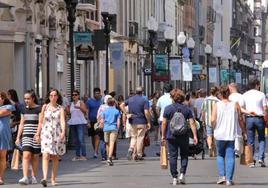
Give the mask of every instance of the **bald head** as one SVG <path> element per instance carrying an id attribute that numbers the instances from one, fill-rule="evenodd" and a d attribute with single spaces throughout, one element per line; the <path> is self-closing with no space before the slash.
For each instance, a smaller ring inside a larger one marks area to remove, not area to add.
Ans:
<path id="1" fill-rule="evenodd" d="M 230 93 L 237 93 L 237 84 L 235 83 L 230 83 L 228 86 L 228 87 L 230 91 Z"/>

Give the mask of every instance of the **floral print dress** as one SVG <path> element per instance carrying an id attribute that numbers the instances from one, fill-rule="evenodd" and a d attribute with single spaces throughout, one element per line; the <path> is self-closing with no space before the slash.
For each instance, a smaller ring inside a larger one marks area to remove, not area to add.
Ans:
<path id="1" fill-rule="evenodd" d="M 62 155 L 66 152 L 65 141 L 60 140 L 60 135 L 62 131 L 61 129 L 60 120 L 60 115 L 61 107 L 59 104 L 54 111 L 49 110 L 49 104 L 48 104 L 45 109 L 44 116 L 44 120 L 41 133 L 41 152 L 43 153 L 47 153 L 53 155 Z"/>

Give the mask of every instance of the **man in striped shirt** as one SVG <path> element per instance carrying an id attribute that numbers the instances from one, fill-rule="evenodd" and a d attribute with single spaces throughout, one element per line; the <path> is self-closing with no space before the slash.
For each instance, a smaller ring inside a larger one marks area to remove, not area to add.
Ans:
<path id="1" fill-rule="evenodd" d="M 215 147 L 213 134 L 213 130 L 211 122 L 212 108 L 213 105 L 219 101 L 220 100 L 216 97 L 218 90 L 218 88 L 216 87 L 211 87 L 210 92 L 210 96 L 205 99 L 202 105 L 202 123 L 204 127 L 206 130 L 207 138 L 207 142 L 209 150 L 209 155 L 210 157 L 214 157 L 215 155 Z"/>

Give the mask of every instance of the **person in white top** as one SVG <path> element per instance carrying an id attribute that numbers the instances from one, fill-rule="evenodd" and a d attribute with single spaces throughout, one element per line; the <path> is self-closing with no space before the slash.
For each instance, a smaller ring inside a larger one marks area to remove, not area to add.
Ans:
<path id="1" fill-rule="evenodd" d="M 260 83 L 258 80 L 254 80 L 250 81 L 249 86 L 250 90 L 243 94 L 242 107 L 242 111 L 246 116 L 247 138 L 247 144 L 253 147 L 253 156 L 256 157 L 255 154 L 255 136 L 256 130 L 258 134 L 259 148 L 258 161 L 261 167 L 265 167 L 264 159 L 265 157 L 265 126 L 264 117 L 267 111 L 267 104 L 266 100 L 265 95 L 264 93 L 259 91 L 260 89 Z M 256 159 L 255 157 L 254 163 L 251 164 L 250 167 L 255 167 L 256 163 Z"/>
<path id="2" fill-rule="evenodd" d="M 86 158 L 86 154 L 85 133 L 85 128 L 87 124 L 87 119 L 86 121 L 85 114 L 87 113 L 87 109 L 83 101 L 79 100 L 79 92 L 78 90 L 74 90 L 72 93 L 72 97 L 73 101 L 71 104 L 69 109 L 68 110 L 69 113 L 70 111 L 71 117 L 67 123 L 70 127 L 73 139 L 75 139 L 76 145 L 76 156 L 71 160 L 74 161 L 83 160 L 87 160 Z"/>
<path id="3" fill-rule="evenodd" d="M 217 162 L 219 178 L 217 184 L 222 184 L 226 181 L 226 185 L 233 185 L 233 176 L 235 164 L 234 145 L 234 141 L 236 136 L 236 132 L 238 124 L 239 124 L 244 134 L 245 130 L 243 124 L 243 120 L 241 115 L 241 111 L 240 107 L 238 103 L 232 102 L 228 99 L 230 93 L 228 87 L 222 86 L 220 89 L 220 94 L 221 100 L 213 105 L 211 122 L 214 129 L 214 136 L 216 140 L 217 152 Z"/>
<path id="4" fill-rule="evenodd" d="M 163 120 L 163 116 L 166 105 L 167 106 L 171 104 L 172 104 L 172 100 L 170 96 L 170 92 L 173 88 L 174 87 L 170 84 L 165 84 L 163 89 L 164 91 L 164 95 L 161 96 L 158 100 L 156 105 L 157 109 L 157 111 L 159 118 L 160 126 Z"/>
<path id="5" fill-rule="evenodd" d="M 242 101 L 242 94 L 238 93 L 237 86 L 235 83 L 231 83 L 228 85 L 229 91 L 230 89 L 230 94 L 229 99 L 230 101 L 237 102 L 240 106 L 240 108 L 243 102 Z M 243 141 L 242 134 L 241 130 L 239 126 L 237 126 L 237 134 L 235 140 L 235 153 L 236 157 L 239 157 L 242 153 L 243 145 Z"/>

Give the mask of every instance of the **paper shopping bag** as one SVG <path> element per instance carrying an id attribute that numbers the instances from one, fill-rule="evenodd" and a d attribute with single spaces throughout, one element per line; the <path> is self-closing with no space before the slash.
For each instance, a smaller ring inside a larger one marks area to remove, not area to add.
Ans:
<path id="1" fill-rule="evenodd" d="M 168 164 L 167 153 L 166 145 L 164 144 L 165 145 L 161 145 L 160 158 L 160 163 L 161 169 L 167 169 L 168 168 Z"/>
<path id="2" fill-rule="evenodd" d="M 253 155 L 252 146 L 245 144 L 244 147 L 243 152 L 241 156 L 240 163 L 242 165 L 248 165 L 252 163 L 253 163 Z"/>
<path id="3" fill-rule="evenodd" d="M 14 150 L 11 163 L 11 169 L 14 170 L 18 170 L 19 164 L 19 154 L 20 156 L 19 151 L 18 149 L 14 149 Z"/>

